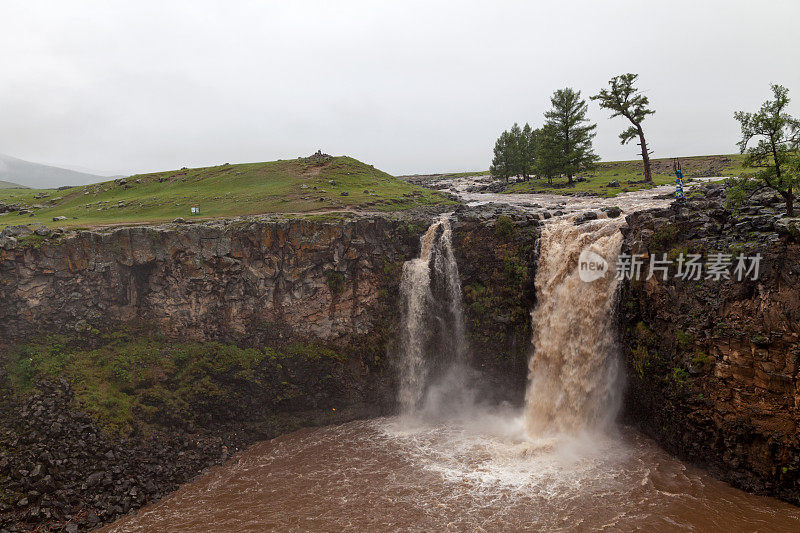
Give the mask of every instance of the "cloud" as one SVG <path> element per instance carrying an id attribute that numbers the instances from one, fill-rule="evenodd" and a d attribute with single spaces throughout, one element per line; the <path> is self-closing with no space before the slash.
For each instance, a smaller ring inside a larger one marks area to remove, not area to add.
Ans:
<path id="1" fill-rule="evenodd" d="M 228 162 L 270 160 L 308 154 L 319 148 L 331 153 L 354 155 L 392 173 L 486 169 L 495 137 L 515 121 L 539 124 L 553 90 L 570 85 L 589 97 L 614 74 L 636 71 L 657 112 L 645 126 L 656 156 L 734 152 L 738 131 L 731 114 L 738 109 L 755 109 L 768 95 L 769 82 L 782 82 L 800 99 L 800 38 L 793 26 L 800 17 L 800 3 L 788 1 L 770 2 L 770 6 L 738 0 L 648 2 L 575 0 L 571 2 L 304 2 L 281 3 L 188 1 L 184 2 L 5 2 L 0 20 L 0 64 L 5 80 L 0 86 L 0 152 L 35 161 L 124 173 Z M 620 146 L 616 136 L 625 127 L 620 119 L 611 120 L 592 102 L 589 116 L 599 124 L 596 149 L 605 159 L 634 159 L 636 146 Z"/>

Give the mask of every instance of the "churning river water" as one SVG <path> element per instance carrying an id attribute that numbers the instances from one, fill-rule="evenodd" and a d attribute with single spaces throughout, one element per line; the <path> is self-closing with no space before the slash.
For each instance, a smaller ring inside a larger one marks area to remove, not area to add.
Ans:
<path id="1" fill-rule="evenodd" d="M 649 439 L 628 429 L 599 439 L 596 435 L 538 441 L 527 436 L 522 413 L 486 412 L 464 420 L 440 424 L 396 418 L 387 418 L 295 432 L 256 445 L 162 501 L 121 520 L 104 530 L 108 532 L 289 531 L 636 531 L 800 531 L 800 509 L 774 499 L 747 494 L 669 456 Z"/>
<path id="2" fill-rule="evenodd" d="M 612 276 L 588 284 L 580 280 L 575 268 L 579 253 L 588 248 L 613 264 L 621 246 L 620 219 L 600 219 L 576 228 L 567 215 L 550 221 L 542 230 L 540 258 L 536 276 L 537 306 L 532 312 L 534 347 L 524 408 L 484 405 L 465 389 L 466 343 L 457 264 L 452 249 L 449 219 L 446 215 L 434 222 L 420 241 L 420 257 L 405 264 L 401 285 L 403 321 L 401 332 L 399 416 L 298 431 L 255 445 L 159 502 L 102 529 L 106 532 L 295 531 L 753 531 L 800 532 L 800 508 L 771 498 L 747 494 L 669 456 L 651 440 L 634 431 L 614 424 L 623 386 L 612 320 L 617 283 Z M 627 210 L 666 204 L 651 192 L 619 197 L 613 202 Z M 447 342 L 439 342 L 433 353 L 425 325 L 433 321 L 444 325 Z M 435 297 L 430 285 L 437 275 L 447 289 Z M 592 198 L 573 201 L 573 211 L 591 207 Z M 495 195 L 471 196 L 469 201 L 496 201 Z"/>

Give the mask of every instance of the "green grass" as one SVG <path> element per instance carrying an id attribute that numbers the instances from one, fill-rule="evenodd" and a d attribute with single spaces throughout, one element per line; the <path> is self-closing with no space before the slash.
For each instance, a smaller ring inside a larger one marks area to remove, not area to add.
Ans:
<path id="1" fill-rule="evenodd" d="M 14 183 L 6 181 L 0 180 L 0 189 L 27 189 L 27 187 Z"/>
<path id="2" fill-rule="evenodd" d="M 294 343 L 280 350 L 246 348 L 218 342 L 193 342 L 172 340 L 143 325 L 103 331 L 91 329 L 72 335 L 52 335 L 29 339 L 24 344 L 8 349 L 2 358 L 12 391 L 18 395 L 26 395 L 34 389 L 39 379 L 68 379 L 78 401 L 109 431 L 127 433 L 137 421 L 153 428 L 168 423 L 195 421 L 201 412 L 214 412 L 220 405 L 246 401 L 245 396 L 255 389 L 265 391 L 277 402 L 300 395 L 302 383 L 293 383 L 295 372 L 290 369 L 309 363 L 320 368 L 345 364 L 345 356 L 327 347 Z M 309 390 L 314 390 L 315 382 L 309 382 Z"/>
<path id="3" fill-rule="evenodd" d="M 647 184 L 640 183 L 643 179 L 643 163 L 639 160 L 603 162 L 598 163 L 593 171 L 578 175 L 588 180 L 574 183 L 573 187 L 568 187 L 566 178 L 554 180 L 552 186 L 544 180 L 533 179 L 527 182 L 511 184 L 506 192 L 511 193 L 540 193 L 573 194 L 581 192 L 597 194 L 601 196 L 612 197 L 622 192 L 628 192 L 651 187 Z M 724 155 L 698 156 L 680 158 L 683 172 L 685 178 L 713 176 L 737 176 L 744 172 L 742 165 L 744 156 L 737 154 Z M 654 186 L 674 183 L 675 176 L 672 167 L 672 159 L 664 158 L 651 160 Z M 607 187 L 611 181 L 618 181 L 621 187 Z"/>
<path id="4" fill-rule="evenodd" d="M 405 182 L 350 157 L 308 158 L 260 163 L 236 164 L 135 175 L 127 178 L 125 185 L 110 181 L 62 190 L 0 189 L 0 202 L 9 204 L 21 202 L 25 206 L 41 205 L 32 216 L 12 214 L 0 216 L 0 227 L 23 223 L 41 223 L 52 226 L 88 226 L 166 221 L 181 217 L 186 219 L 224 217 L 270 213 L 312 213 L 353 210 L 376 211 L 397 211 L 425 205 L 454 203 L 443 195 Z M 189 215 L 192 204 L 199 204 L 200 215 Z M 35 200 L 34 196 L 43 192 L 50 194 L 47 198 Z M 52 217 L 65 216 L 67 220 L 53 222 Z"/>

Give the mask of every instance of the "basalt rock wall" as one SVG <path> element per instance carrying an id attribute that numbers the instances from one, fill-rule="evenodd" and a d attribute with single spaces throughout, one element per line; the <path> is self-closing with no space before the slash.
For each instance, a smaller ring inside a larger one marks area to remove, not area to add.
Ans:
<path id="1" fill-rule="evenodd" d="M 394 357 L 399 305 L 398 290 L 403 263 L 419 254 L 419 239 L 433 219 L 429 216 L 387 215 L 328 219 L 274 218 L 118 228 L 106 231 L 80 231 L 65 235 L 5 237 L 0 252 L 0 347 L 49 333 L 72 334 L 129 323 L 147 323 L 176 339 L 217 340 L 255 347 L 280 346 L 295 341 L 326 345 L 340 351 L 352 360 Z M 524 387 L 530 335 L 529 311 L 533 304 L 534 255 L 539 223 L 524 213 L 462 208 L 453 217 L 455 251 L 459 266 L 475 366 L 513 383 L 518 393 Z M 386 372 L 383 381 L 393 381 L 392 372 Z"/>
<path id="2" fill-rule="evenodd" d="M 736 213 L 724 207 L 723 190 L 718 186 L 708 188 L 684 206 L 629 215 L 623 252 L 643 254 L 642 276 L 626 283 L 620 301 L 620 328 L 628 378 L 625 413 L 629 422 L 639 426 L 672 453 L 699 464 L 738 487 L 800 503 L 800 252 L 800 245 L 789 230 L 792 221 L 781 216 L 782 207 L 773 195 L 762 195 Z M 698 254 L 707 264 L 715 252 L 728 255 L 730 279 L 707 279 L 708 271 L 704 270 L 699 280 L 678 278 L 677 263 L 681 255 Z M 746 258 L 761 256 L 757 280 L 752 273 L 739 281 L 736 270 L 739 254 Z M 659 272 L 647 280 L 649 258 L 663 259 L 673 261 L 666 281 Z"/>
<path id="3" fill-rule="evenodd" d="M 82 232 L 56 241 L 26 246 L 22 240 L 13 248 L 0 251 L 0 338 L 8 342 L 37 333 L 70 330 L 136 320 L 151 321 L 166 332 L 200 340 L 278 335 L 296 335 L 343 343 L 347 336 L 368 332 L 372 320 L 368 310 L 379 298 L 392 268 L 417 254 L 418 234 L 423 225 L 376 217 L 343 221 L 283 220 L 120 228 L 109 232 Z"/>

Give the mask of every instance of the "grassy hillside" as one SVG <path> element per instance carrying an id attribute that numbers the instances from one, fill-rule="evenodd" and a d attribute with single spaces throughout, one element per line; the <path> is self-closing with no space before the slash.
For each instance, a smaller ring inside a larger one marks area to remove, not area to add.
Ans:
<path id="1" fill-rule="evenodd" d="M 529 182 L 512 184 L 506 192 L 522 193 L 527 192 L 546 192 L 562 194 L 572 194 L 578 192 L 590 192 L 612 197 L 621 192 L 638 190 L 648 186 L 641 183 L 630 183 L 643 181 L 643 165 L 641 159 L 628 161 L 600 162 L 593 171 L 578 175 L 588 180 L 575 183 L 573 187 L 568 187 L 566 178 L 555 180 L 551 186 L 544 180 L 530 180 Z M 738 154 L 720 155 L 685 157 L 680 159 L 685 178 L 717 176 L 739 176 L 744 170 L 742 163 L 744 156 Z M 653 180 L 655 185 L 672 183 L 675 178 L 672 168 L 672 159 L 652 159 Z M 621 187 L 607 188 L 608 183 L 617 180 Z"/>
<path id="2" fill-rule="evenodd" d="M 441 194 L 409 184 L 350 157 L 313 156 L 291 160 L 243 164 L 224 164 L 220 166 L 153 173 L 62 190 L 0 190 L 0 201 L 8 204 L 20 202 L 27 206 L 40 205 L 32 210 L 34 216 L 11 214 L 0 216 L 0 227 L 23 223 L 40 223 L 63 226 L 88 226 L 136 222 L 167 221 L 177 217 L 190 218 L 226 217 L 251 214 L 272 213 L 308 213 L 355 209 L 370 211 L 396 211 L 424 205 L 453 203 Z M 190 215 L 190 206 L 196 204 L 200 207 L 200 215 Z M 67 220 L 52 223 L 52 217 L 65 216 Z M 50 195 L 44 198 L 33 198 L 43 192 Z"/>
<path id="3" fill-rule="evenodd" d="M 0 180 L 0 189 L 27 189 L 27 187 L 14 183 L 6 181 Z"/>

